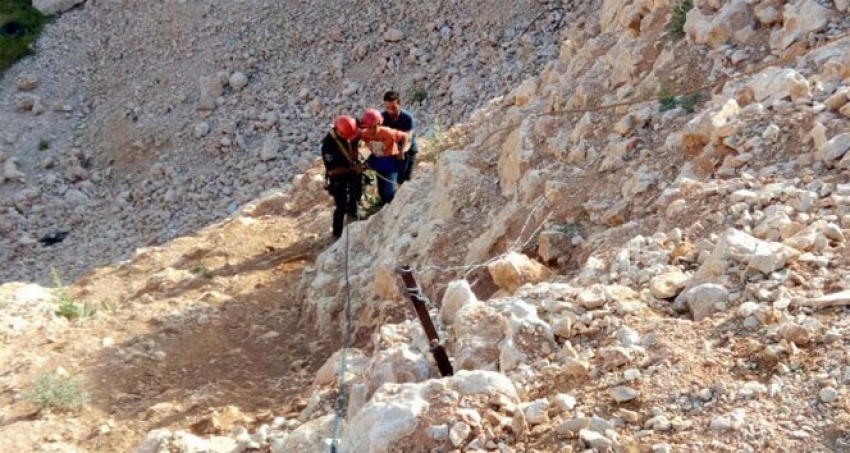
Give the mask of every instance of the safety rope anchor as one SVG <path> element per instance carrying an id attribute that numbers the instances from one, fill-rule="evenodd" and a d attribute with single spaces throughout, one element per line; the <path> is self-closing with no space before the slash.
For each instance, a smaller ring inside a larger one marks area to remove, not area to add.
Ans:
<path id="1" fill-rule="evenodd" d="M 428 338 L 431 352 L 442 377 L 453 376 L 453 369 L 447 353 L 441 342 L 436 328 L 427 307 L 427 299 L 422 293 L 417 283 L 409 266 L 402 266 L 398 271 L 406 288 L 409 299 L 413 304 L 418 317 L 425 333 Z"/>

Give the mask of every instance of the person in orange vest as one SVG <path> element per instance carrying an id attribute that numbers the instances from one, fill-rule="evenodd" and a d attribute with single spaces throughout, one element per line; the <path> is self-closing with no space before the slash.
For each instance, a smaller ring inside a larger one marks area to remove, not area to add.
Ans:
<path id="1" fill-rule="evenodd" d="M 366 161 L 367 165 L 376 171 L 379 176 L 377 183 L 378 192 L 382 203 L 387 204 L 393 200 L 396 190 L 398 174 L 404 163 L 405 153 L 409 150 L 411 145 L 410 134 L 383 126 L 383 116 L 377 109 L 369 109 L 364 112 L 360 122 L 360 140 L 371 153 Z"/>
<path id="2" fill-rule="evenodd" d="M 336 118 L 332 129 L 325 137 L 322 144 L 322 155 L 326 173 L 327 188 L 335 203 L 332 230 L 334 242 L 340 238 L 344 226 L 346 214 L 352 220 L 356 220 L 358 206 L 362 193 L 362 173 L 364 168 L 360 158 L 359 150 L 360 142 L 358 137 L 359 133 L 356 121 L 353 117 L 344 115 Z"/>

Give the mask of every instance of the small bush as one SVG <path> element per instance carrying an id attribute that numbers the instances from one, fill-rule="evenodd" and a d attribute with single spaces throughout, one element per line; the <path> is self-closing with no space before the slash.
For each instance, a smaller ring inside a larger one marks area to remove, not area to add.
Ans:
<path id="1" fill-rule="evenodd" d="M 39 141 L 38 148 L 40 151 L 44 151 L 49 149 L 50 147 L 50 142 L 46 140 L 43 139 Z"/>
<path id="2" fill-rule="evenodd" d="M 70 320 L 92 316 L 96 313 L 97 309 L 86 304 L 80 305 L 73 301 L 69 295 L 57 272 L 54 267 L 52 270 L 52 275 L 55 287 L 54 292 L 59 301 L 59 306 L 55 314 Z"/>
<path id="3" fill-rule="evenodd" d="M 192 273 L 201 277 L 205 279 L 211 279 L 215 276 L 212 271 L 204 265 L 199 265 L 192 269 Z"/>
<path id="4" fill-rule="evenodd" d="M 666 111 L 671 110 L 677 107 L 675 95 L 672 92 L 667 85 L 661 85 L 661 86 L 658 92 L 658 97 L 661 104 L 660 109 L 662 112 Z"/>
<path id="5" fill-rule="evenodd" d="M 31 6 L 31 0 L 0 0 L 0 27 L 12 20 L 25 27 L 25 31 L 23 35 L 15 37 L 11 36 L 6 36 L 0 33 L 0 73 L 12 66 L 17 60 L 31 53 L 31 45 L 36 41 L 48 19 Z"/>
<path id="6" fill-rule="evenodd" d="M 692 0 L 681 0 L 673 5 L 672 12 L 672 16 L 670 26 L 670 31 L 673 36 L 677 38 L 680 38 L 684 36 L 684 28 L 686 21 L 686 15 L 694 7 Z"/>
<path id="7" fill-rule="evenodd" d="M 74 410 L 78 409 L 88 402 L 89 397 L 88 393 L 80 390 L 77 385 L 70 377 L 52 373 L 39 376 L 33 383 L 31 389 L 23 393 L 23 397 L 28 401 L 36 405 L 42 410 L 49 410 L 53 409 L 66 410 Z"/>
<path id="8" fill-rule="evenodd" d="M 695 92 L 687 95 L 682 96 L 676 100 L 680 107 L 687 113 L 692 113 L 695 111 L 695 107 L 702 99 L 702 94 L 699 92 Z"/>
<path id="9" fill-rule="evenodd" d="M 660 103 L 660 111 L 663 112 L 677 108 L 681 108 L 688 114 L 693 113 L 697 104 L 702 100 L 702 93 L 698 92 L 694 92 L 684 95 L 677 96 L 664 84 L 662 84 L 658 92 L 658 99 Z"/>
<path id="10" fill-rule="evenodd" d="M 422 88 L 417 88 L 413 89 L 409 95 L 409 98 L 412 103 L 420 103 L 428 98 L 428 94 L 426 90 Z"/>

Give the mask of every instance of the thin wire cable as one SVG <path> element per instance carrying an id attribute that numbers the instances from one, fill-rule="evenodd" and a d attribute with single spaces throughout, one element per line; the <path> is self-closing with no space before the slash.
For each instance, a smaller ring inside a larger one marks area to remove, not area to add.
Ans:
<path id="1" fill-rule="evenodd" d="M 346 330 L 340 362 L 339 377 L 339 384 L 337 402 L 337 408 L 333 433 L 330 452 L 337 453 L 337 444 L 339 440 L 339 433 L 344 416 L 345 396 L 345 378 L 347 366 L 347 354 L 350 347 L 353 334 L 352 330 L 351 297 L 349 271 L 349 262 L 350 228 L 346 225 L 345 230 L 344 259 L 345 301 Z M 351 199 L 350 186 L 346 185 L 346 200 L 347 204 L 351 204 Z M 355 218 L 359 221 L 359 212 L 355 211 Z"/>

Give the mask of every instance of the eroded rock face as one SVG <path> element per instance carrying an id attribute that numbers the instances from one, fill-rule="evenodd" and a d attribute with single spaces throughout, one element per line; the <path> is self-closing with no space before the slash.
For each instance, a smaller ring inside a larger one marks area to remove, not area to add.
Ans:
<path id="1" fill-rule="evenodd" d="M 821 30 L 826 25 L 829 18 L 832 13 L 829 9 L 822 6 L 815 0 L 798 0 L 798 1 L 786 4 L 783 13 L 784 20 L 782 29 L 774 32 L 771 36 L 771 47 L 775 49 L 785 49 L 805 35 Z"/>
<path id="2" fill-rule="evenodd" d="M 467 430 L 456 428 L 455 438 L 427 435 L 436 431 L 430 427 L 446 425 L 446 431 L 463 420 L 469 420 L 469 413 L 483 413 L 490 402 L 499 401 L 495 406 L 499 412 L 512 411 L 520 404 L 515 387 L 511 381 L 499 373 L 483 371 L 459 371 L 456 375 L 441 381 L 431 381 L 419 384 L 389 384 L 379 390 L 370 401 L 348 424 L 343 432 L 343 440 L 340 446 L 342 452 L 357 452 L 366 451 L 378 453 L 404 451 L 415 449 L 429 450 L 453 442 L 457 446 L 466 445 L 468 440 L 461 434 Z M 511 427 L 493 427 L 495 434 Z M 471 420 L 483 423 L 480 416 Z M 447 399 L 445 395 L 454 395 Z"/>
<path id="3" fill-rule="evenodd" d="M 753 13 L 745 0 L 734 0 L 727 3 L 713 16 L 705 16 L 701 13 L 699 8 L 694 8 L 688 12 L 684 28 L 690 40 L 696 44 L 704 44 L 715 48 L 726 43 L 732 38 L 738 43 L 743 43 L 747 41 L 747 32 L 751 32 L 755 22 Z"/>

